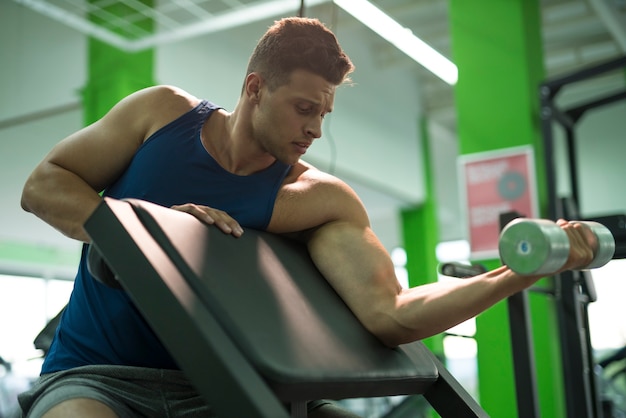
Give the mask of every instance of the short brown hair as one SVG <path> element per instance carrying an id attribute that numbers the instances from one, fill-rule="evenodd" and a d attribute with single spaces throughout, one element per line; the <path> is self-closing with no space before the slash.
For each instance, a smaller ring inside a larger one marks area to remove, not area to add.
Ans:
<path id="1" fill-rule="evenodd" d="M 333 32 L 317 19 L 294 17 L 289 17 L 274 22 L 258 42 L 249 60 L 246 76 L 253 72 L 257 72 L 267 81 L 268 87 L 272 90 L 289 82 L 289 77 L 294 70 L 301 69 L 309 71 L 322 77 L 331 83 L 338 85 L 347 80 L 349 74 L 354 70 L 354 66 L 339 44 Z"/>

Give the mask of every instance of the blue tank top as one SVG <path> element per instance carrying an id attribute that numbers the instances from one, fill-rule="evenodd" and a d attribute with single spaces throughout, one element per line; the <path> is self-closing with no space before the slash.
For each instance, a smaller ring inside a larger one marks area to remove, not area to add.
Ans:
<path id="1" fill-rule="evenodd" d="M 245 228 L 266 229 L 271 217 L 277 193 L 291 166 L 277 162 L 263 171 L 247 176 L 237 176 L 223 169 L 204 148 L 201 141 L 201 128 L 208 117 L 219 107 L 207 101 L 202 101 L 198 106 L 160 129 L 144 142 L 123 174 L 104 194 L 114 198 L 138 198 L 168 207 L 176 204 L 193 203 L 205 205 L 225 211 Z M 86 257 L 88 246 L 84 244 L 72 294 L 42 368 L 42 374 L 84 365 L 108 364 L 173 369 L 178 369 L 177 365 L 124 291 L 110 288 L 94 280 L 87 270 Z"/>

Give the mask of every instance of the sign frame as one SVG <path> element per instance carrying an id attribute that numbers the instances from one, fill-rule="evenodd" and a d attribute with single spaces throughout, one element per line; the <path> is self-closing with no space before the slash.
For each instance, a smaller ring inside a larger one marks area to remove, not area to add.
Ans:
<path id="1" fill-rule="evenodd" d="M 539 214 L 534 155 L 534 148 L 530 145 L 515 147 L 458 156 L 458 168 L 460 199 L 470 251 L 470 259 L 475 260 L 494 259 L 499 258 L 498 243 L 500 231 L 500 214 L 515 211 L 528 218 L 538 218 Z"/>

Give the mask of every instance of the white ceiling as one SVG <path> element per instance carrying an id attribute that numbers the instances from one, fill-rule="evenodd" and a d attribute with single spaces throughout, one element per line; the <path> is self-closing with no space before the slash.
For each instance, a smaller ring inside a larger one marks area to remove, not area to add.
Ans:
<path id="1" fill-rule="evenodd" d="M 51 18 L 123 49 L 137 50 L 238 26 L 250 21 L 301 12 L 302 2 L 295 0 L 186 0 L 156 1 L 154 7 L 149 7 L 137 0 L 13 0 Z M 545 65 L 548 77 L 562 74 L 626 54 L 626 0 L 541 0 Z M 448 58 L 452 58 L 448 25 L 448 2 L 444 0 L 371 0 L 376 5 Z M 453 130 L 455 126 L 455 115 L 452 89 L 426 70 L 416 65 L 388 43 L 372 34 L 368 41 L 381 66 L 412 66 L 422 85 L 423 104 L 431 119 Z M 335 7 L 330 0 L 305 0 L 303 10 L 305 15 L 316 15 L 316 8 Z M 149 18 L 156 23 L 157 29 L 151 33 L 141 30 L 136 23 Z M 356 24 L 338 9 L 334 23 L 344 25 Z M 89 14 L 104 22 L 98 26 L 84 18 Z M 114 15 L 107 10 L 117 9 Z"/>

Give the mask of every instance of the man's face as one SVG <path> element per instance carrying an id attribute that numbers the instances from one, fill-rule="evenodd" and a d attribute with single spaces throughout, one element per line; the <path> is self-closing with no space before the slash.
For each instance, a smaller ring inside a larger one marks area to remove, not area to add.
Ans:
<path id="1" fill-rule="evenodd" d="M 253 116 L 252 125 L 255 138 L 263 149 L 282 162 L 292 165 L 296 163 L 316 138 L 322 137 L 322 122 L 325 115 L 332 111 L 336 86 L 319 76 L 304 70 L 295 70 L 292 74 L 288 83 L 277 88 L 273 91 L 269 91 L 266 85 L 262 85 L 258 103 Z"/>

